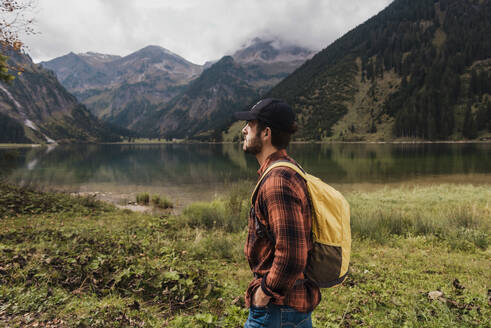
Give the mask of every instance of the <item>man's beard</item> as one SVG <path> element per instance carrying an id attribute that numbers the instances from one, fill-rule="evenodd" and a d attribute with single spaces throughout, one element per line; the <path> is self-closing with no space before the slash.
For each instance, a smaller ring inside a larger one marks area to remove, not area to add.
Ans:
<path id="1" fill-rule="evenodd" d="M 244 140 L 244 147 L 245 147 L 244 151 L 253 155 L 259 154 L 262 150 L 263 146 L 262 142 L 259 136 L 259 134 L 257 134 L 254 138 L 250 139 L 250 140 L 248 145 L 246 145 L 246 140 Z"/>

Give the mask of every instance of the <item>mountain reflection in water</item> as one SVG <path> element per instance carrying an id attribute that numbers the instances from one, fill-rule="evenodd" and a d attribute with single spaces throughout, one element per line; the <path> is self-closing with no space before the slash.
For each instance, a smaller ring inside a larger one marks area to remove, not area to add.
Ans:
<path id="1" fill-rule="evenodd" d="M 217 193 L 226 191 L 228 185 L 244 181 L 253 185 L 258 165 L 254 157 L 243 153 L 239 144 L 128 144 L 120 145 L 106 144 L 102 145 L 61 145 L 49 148 L 0 149 L 1 178 L 16 184 L 73 191 L 95 191 L 101 189 L 114 192 L 138 190 L 158 190 L 162 188 L 175 193 L 182 191 L 206 193 Z M 423 183 L 491 183 L 491 144 L 452 144 L 448 143 L 400 144 L 340 144 L 291 144 L 288 151 L 306 170 L 327 182 L 346 190 L 371 188 L 388 184 Z"/>

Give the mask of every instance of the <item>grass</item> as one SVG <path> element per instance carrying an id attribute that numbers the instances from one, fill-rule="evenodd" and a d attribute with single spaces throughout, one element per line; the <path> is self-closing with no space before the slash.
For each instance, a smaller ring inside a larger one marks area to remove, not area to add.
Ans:
<path id="1" fill-rule="evenodd" d="M 148 205 L 150 200 L 150 195 L 147 193 L 140 193 L 136 195 L 136 200 L 137 204 L 142 205 Z"/>
<path id="2" fill-rule="evenodd" d="M 0 143 L 0 148 L 27 148 L 38 147 L 42 145 L 40 144 L 25 144 L 7 143 Z"/>
<path id="3" fill-rule="evenodd" d="M 174 207 L 173 203 L 164 196 L 160 195 L 152 195 L 151 202 L 154 207 L 165 209 L 173 208 Z"/>
<path id="4" fill-rule="evenodd" d="M 489 233 L 491 226 L 491 189 L 487 186 L 472 186 L 440 185 L 431 187 L 418 187 L 394 189 L 385 189 L 377 192 L 365 193 L 355 193 L 348 196 L 352 211 L 352 231 L 358 238 L 368 238 L 384 244 L 392 236 L 431 236 L 449 244 L 455 249 L 477 247 L 484 250 L 488 248 L 489 242 Z"/>
<path id="5" fill-rule="evenodd" d="M 169 209 L 174 207 L 173 203 L 164 196 L 155 194 L 151 196 L 150 195 L 149 193 L 144 192 L 136 195 L 136 203 L 140 205 L 145 205 L 145 206 L 150 204 L 155 207 L 158 208 L 165 209 Z"/>
<path id="6" fill-rule="evenodd" d="M 62 193 L 45 193 L 36 191 L 30 188 L 19 188 L 12 185 L 0 183 L 0 220 L 3 216 L 5 218 L 22 215 L 34 215 L 43 213 L 70 214 L 75 214 L 83 216 L 111 210 L 111 206 L 96 200 L 94 196 L 81 197 L 79 196 L 72 196 Z"/>
<path id="7" fill-rule="evenodd" d="M 247 219 L 249 190 L 237 187 L 228 196 L 209 203 L 192 204 L 178 216 L 142 214 L 118 209 L 91 198 L 71 197 L 64 194 L 44 193 L 2 185 L 0 196 L 1 223 L 0 236 L 0 324 L 15 327 L 51 325 L 74 327 L 241 327 L 248 316 L 241 297 L 252 276 L 243 255 Z M 352 193 L 347 195 L 352 211 L 353 250 L 349 278 L 342 286 L 323 290 L 323 300 L 312 316 L 316 327 L 386 326 L 429 327 L 487 327 L 491 313 L 488 301 L 491 276 L 489 272 L 489 245 L 491 188 L 487 186 L 440 185 L 425 187 L 388 189 L 367 193 Z M 444 293 L 435 299 L 429 298 L 428 293 L 437 290 Z"/>

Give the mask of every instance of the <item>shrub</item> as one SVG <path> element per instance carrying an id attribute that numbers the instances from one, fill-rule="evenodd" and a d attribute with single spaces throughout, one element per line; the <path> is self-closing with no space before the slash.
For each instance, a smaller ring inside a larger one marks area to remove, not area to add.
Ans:
<path id="1" fill-rule="evenodd" d="M 198 227 L 207 229 L 211 229 L 217 227 L 223 227 L 225 216 L 224 203 L 218 200 L 216 200 L 210 203 L 204 202 L 197 202 L 190 205 L 184 209 L 182 217 L 187 224 L 192 227 Z"/>
<path id="2" fill-rule="evenodd" d="M 208 229 L 222 229 L 228 232 L 238 232 L 245 228 L 247 224 L 249 209 L 249 202 L 244 193 L 239 190 L 233 190 L 230 196 L 224 200 L 218 199 L 211 202 L 198 202 L 190 205 L 184 209 L 181 219 L 191 227 L 198 227 Z"/>
<path id="3" fill-rule="evenodd" d="M 182 212 L 181 221 L 192 227 L 198 227 L 208 229 L 222 229 L 228 232 L 237 232 L 243 230 L 247 224 L 250 205 L 249 200 L 251 186 L 247 183 L 243 182 L 239 182 L 232 186 L 228 197 L 215 200 L 211 202 L 198 202 L 190 205 Z"/>
<path id="4" fill-rule="evenodd" d="M 199 232 L 194 240 L 191 254 L 196 259 L 222 259 L 239 261 L 243 259 L 243 244 L 245 237 L 243 234 L 232 234 L 220 231 L 212 234 L 208 233 L 204 234 Z"/>
<path id="5" fill-rule="evenodd" d="M 150 197 L 148 193 L 140 193 L 136 195 L 136 200 L 137 204 L 142 205 L 148 205 L 149 203 Z"/>
<path id="6" fill-rule="evenodd" d="M 151 203 L 156 207 L 157 207 L 165 209 L 172 208 L 174 207 L 173 203 L 164 196 L 157 195 L 153 195 L 151 199 Z"/>

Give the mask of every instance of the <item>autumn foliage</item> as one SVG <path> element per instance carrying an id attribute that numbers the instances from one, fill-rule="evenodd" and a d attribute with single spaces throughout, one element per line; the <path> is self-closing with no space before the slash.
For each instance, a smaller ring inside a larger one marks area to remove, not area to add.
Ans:
<path id="1" fill-rule="evenodd" d="M 18 52 L 22 51 L 24 45 L 20 38 L 21 35 L 35 34 L 33 26 L 33 18 L 29 15 L 34 3 L 30 0 L 0 0 L 0 81 L 9 81 L 15 78 L 14 77 L 11 72 L 22 72 L 21 67 L 12 67 L 7 64 L 8 57 L 6 55 L 11 50 Z"/>

